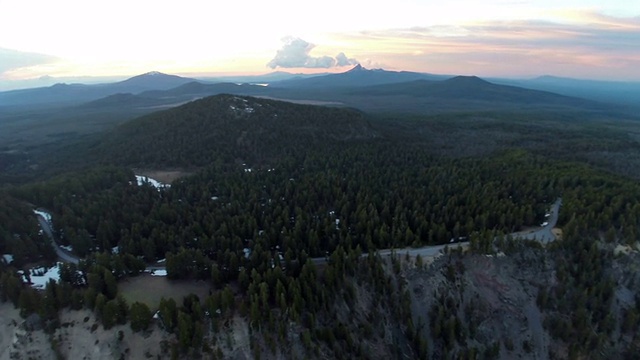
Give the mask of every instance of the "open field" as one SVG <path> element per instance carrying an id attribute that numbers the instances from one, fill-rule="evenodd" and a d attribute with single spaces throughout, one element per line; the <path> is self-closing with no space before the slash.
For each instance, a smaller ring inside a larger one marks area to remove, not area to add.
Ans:
<path id="1" fill-rule="evenodd" d="M 119 291 L 129 304 L 136 301 L 146 303 L 152 311 L 157 310 L 161 298 L 172 298 L 180 305 L 184 297 L 192 293 L 198 295 L 201 300 L 205 298 L 211 288 L 209 283 L 202 281 L 178 280 L 170 280 L 165 277 L 160 277 L 144 274 L 139 276 L 127 279 L 119 283 Z"/>

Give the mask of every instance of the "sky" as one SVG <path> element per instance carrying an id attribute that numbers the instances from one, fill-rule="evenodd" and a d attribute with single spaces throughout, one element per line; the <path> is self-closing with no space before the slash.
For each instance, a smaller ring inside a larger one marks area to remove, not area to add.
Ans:
<path id="1" fill-rule="evenodd" d="M 397 0 L 384 2 L 331 0 L 308 2 L 284 0 L 259 1 L 251 0 L 218 1 L 210 0 L 153 1 L 141 0 L 0 0 L 0 90 L 59 79 L 89 79 L 93 77 L 126 77 L 152 71 L 191 76 L 261 74 L 276 71 L 307 73 L 346 71 L 358 62 L 367 68 L 488 77 L 529 78 L 545 75 L 590 79 L 625 81 L 640 81 L 640 0 L 483 0 Z"/>

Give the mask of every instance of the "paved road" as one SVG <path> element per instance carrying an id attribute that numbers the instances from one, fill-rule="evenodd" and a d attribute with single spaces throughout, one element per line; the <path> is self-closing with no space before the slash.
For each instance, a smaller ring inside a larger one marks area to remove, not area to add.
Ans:
<path id="1" fill-rule="evenodd" d="M 463 248 L 463 249 L 468 247 L 468 242 L 460 242 L 458 243 L 444 244 L 442 245 L 428 246 L 417 248 L 386 249 L 378 252 L 379 255 L 384 256 L 390 255 L 395 252 L 396 255 L 407 255 L 415 256 L 419 255 L 424 258 L 436 256 L 444 252 L 444 250 L 447 246 L 450 249 L 455 249 L 459 247 Z M 369 256 L 366 253 L 365 256 Z"/>
<path id="2" fill-rule="evenodd" d="M 551 215 L 545 220 L 547 224 L 536 229 L 523 232 L 518 232 L 509 234 L 515 239 L 521 239 L 536 240 L 544 244 L 546 244 L 556 239 L 551 231 L 557 223 L 560 208 L 562 201 L 560 197 L 552 206 L 549 213 Z M 469 246 L 469 242 L 465 241 L 456 243 L 416 248 L 387 249 L 378 251 L 379 255 L 383 256 L 390 255 L 393 251 L 397 255 L 405 255 L 427 257 L 431 257 L 436 256 L 444 252 L 444 248 L 455 249 L 459 247 L 464 249 Z M 314 262 L 319 263 L 325 262 L 326 258 L 313 258 Z M 361 256 L 369 256 L 366 253 Z M 324 260 L 322 261 L 315 261 L 317 260 Z"/>
<path id="3" fill-rule="evenodd" d="M 536 240 L 544 244 L 548 243 L 555 240 L 555 236 L 553 234 L 551 230 L 556 226 L 559 214 L 559 210 L 562 203 L 562 201 L 559 197 L 552 206 L 549 213 L 551 215 L 545 220 L 548 224 L 538 229 L 533 231 L 521 232 L 510 234 L 515 238 L 532 240 Z"/>
<path id="4" fill-rule="evenodd" d="M 53 232 L 51 224 L 40 214 L 36 214 L 38 220 L 42 229 L 47 235 L 51 241 L 55 251 L 57 255 L 62 261 L 70 263 L 78 264 L 80 259 L 76 256 L 65 250 L 61 248 L 55 239 L 55 236 Z"/>
<path id="5" fill-rule="evenodd" d="M 551 231 L 557 223 L 559 211 L 562 201 L 560 197 L 552 206 L 550 210 L 550 216 L 546 219 L 547 225 L 540 227 L 535 230 L 531 230 L 523 232 L 518 232 L 510 234 L 514 239 L 523 239 L 536 240 L 546 244 L 556 239 Z M 444 252 L 445 247 L 452 249 L 460 247 L 464 249 L 469 246 L 468 241 L 449 244 L 430 246 L 426 246 L 418 248 L 385 249 L 378 251 L 378 255 L 387 256 L 393 253 L 397 255 L 405 255 L 427 257 L 431 257 L 436 256 Z M 59 258 L 66 262 L 78 263 L 81 259 L 61 248 L 54 239 L 54 235 L 50 223 L 45 220 L 41 215 L 37 215 L 38 220 L 43 230 L 50 238 L 57 254 Z M 323 264 L 328 261 L 328 257 L 310 258 L 316 265 Z M 161 266 L 157 265 L 148 266 L 146 270 L 165 270 L 166 266 Z M 369 255 L 365 253 L 361 255 L 365 257 Z"/>

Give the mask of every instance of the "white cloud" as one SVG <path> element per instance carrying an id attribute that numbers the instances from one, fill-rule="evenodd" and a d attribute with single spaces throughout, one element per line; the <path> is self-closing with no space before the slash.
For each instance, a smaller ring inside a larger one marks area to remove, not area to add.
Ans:
<path id="1" fill-rule="evenodd" d="M 57 62 L 59 59 L 53 56 L 43 54 L 28 52 L 24 52 L 12 49 L 0 48 L 0 75 L 12 70 L 53 63 Z"/>
<path id="2" fill-rule="evenodd" d="M 356 65 L 360 62 L 353 58 L 349 58 L 342 52 L 335 57 L 337 66 L 343 66 Z"/>
<path id="3" fill-rule="evenodd" d="M 267 61 L 269 67 L 332 68 L 356 63 L 346 55 L 354 56 L 368 68 L 366 58 L 395 69 L 406 69 L 411 60 L 411 70 L 433 71 L 433 64 L 417 58 L 422 54 L 453 52 L 462 60 L 465 52 L 477 50 L 477 43 L 485 44 L 481 35 L 499 36 L 483 24 L 548 22 L 563 25 L 582 25 L 587 36 L 579 38 L 581 46 L 569 39 L 566 46 L 574 49 L 580 46 L 589 51 L 601 51 L 603 56 L 624 46 L 626 53 L 616 65 L 633 63 L 627 67 L 637 79 L 637 32 L 633 30 L 640 18 L 640 1 L 564 0 L 453 0 L 446 2 L 431 0 L 396 0 L 392 6 L 372 6 L 370 2 L 327 0 L 311 12 L 305 11 L 294 0 L 276 0 L 265 2 L 242 0 L 227 2 L 200 0 L 171 1 L 159 0 L 113 0 L 107 5 L 84 0 L 0 0 L 0 49 L 19 49 L 32 55 L 51 54 L 60 58 L 19 57 L 20 63 L 0 53 L 0 73 L 3 79 L 26 79 L 48 74 L 58 76 L 137 74 L 155 69 L 165 72 L 191 73 L 263 71 Z M 510 39 L 487 39 L 495 45 L 488 53 L 502 54 L 502 48 L 535 52 L 548 42 L 526 35 L 520 36 L 512 29 L 513 46 Z M 596 15 L 627 17 L 626 30 L 611 28 L 608 35 L 603 33 L 590 37 L 592 27 L 606 29 L 608 19 Z M 277 39 L 291 32 L 300 37 L 299 42 L 276 52 L 282 45 Z M 466 64 L 448 59 L 442 63 L 460 67 Z M 331 38 L 352 40 L 331 42 Z M 509 25 L 501 26 L 509 31 Z"/>
<path id="4" fill-rule="evenodd" d="M 311 50 L 315 49 L 315 45 L 308 42 L 300 38 L 288 37 L 283 39 L 284 45 L 277 52 L 275 57 L 267 63 L 267 66 L 273 69 L 278 67 L 285 68 L 331 68 L 337 66 L 344 66 L 358 64 L 357 60 L 349 58 L 342 52 L 338 54 L 335 58 L 327 55 L 316 57 L 310 55 Z"/>

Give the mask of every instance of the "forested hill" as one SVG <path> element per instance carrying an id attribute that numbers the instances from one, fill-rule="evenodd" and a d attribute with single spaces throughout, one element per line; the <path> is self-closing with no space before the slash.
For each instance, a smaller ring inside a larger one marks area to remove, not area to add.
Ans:
<path id="1" fill-rule="evenodd" d="M 404 98 L 405 108 L 412 108 L 420 104 L 432 109 L 447 110 L 477 109 L 475 110 L 516 109 L 522 110 L 528 106 L 538 110 L 544 107 L 551 107 L 564 110 L 572 109 L 611 110 L 611 106 L 593 101 L 543 91 L 527 89 L 514 86 L 500 85 L 489 82 L 474 76 L 458 76 L 442 81 L 432 81 L 423 79 L 407 82 L 362 87 L 350 89 L 349 95 L 355 98 L 359 96 L 368 100 L 370 105 L 358 106 L 365 110 L 378 107 L 382 104 L 387 108 L 399 108 L 398 98 Z M 390 98 L 395 99 L 395 103 L 388 102 Z"/>
<path id="2" fill-rule="evenodd" d="M 101 159 L 128 165 L 151 166 L 202 166 L 218 161 L 226 162 L 251 161 L 255 163 L 268 162 L 286 153 L 302 151 L 312 145 L 321 143 L 374 138 L 378 137 L 363 114 L 355 110 L 303 105 L 264 99 L 226 95 L 218 95 L 192 102 L 176 108 L 148 115 L 126 123 L 106 135 L 96 148 Z"/>

